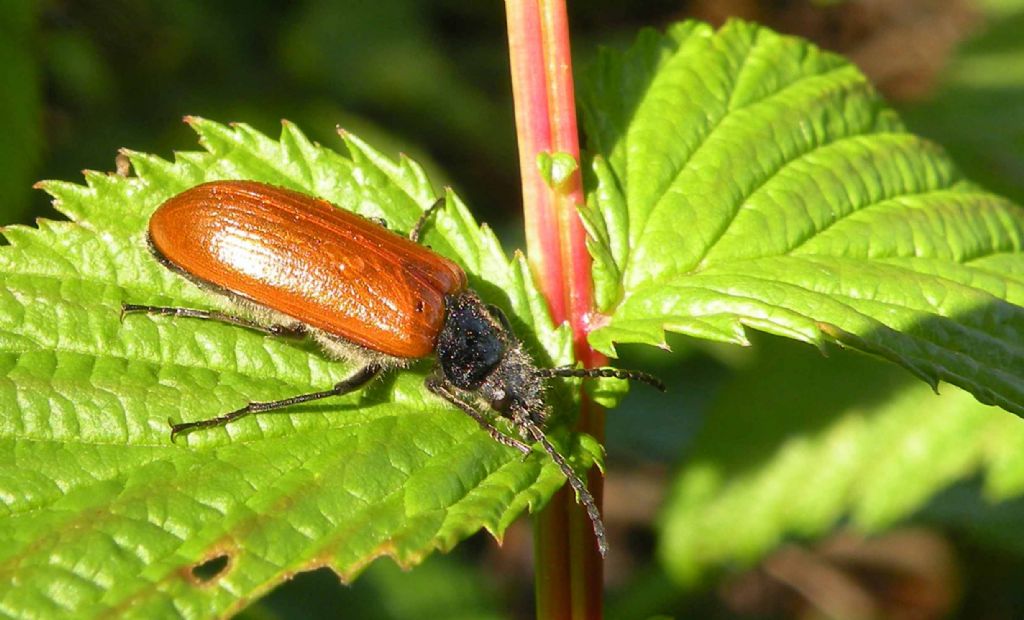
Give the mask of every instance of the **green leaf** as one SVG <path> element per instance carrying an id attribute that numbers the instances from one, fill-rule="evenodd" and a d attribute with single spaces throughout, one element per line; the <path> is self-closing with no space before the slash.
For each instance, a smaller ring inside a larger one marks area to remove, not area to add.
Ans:
<path id="1" fill-rule="evenodd" d="M 965 180 L 937 146 L 910 134 L 852 64 L 804 42 L 746 23 L 732 21 L 719 31 L 692 22 L 673 27 L 665 36 L 647 31 L 627 53 L 605 52 L 585 79 L 583 106 L 590 147 L 607 161 L 607 170 L 598 159 L 587 215 L 600 301 L 611 318 L 607 326 L 592 333 L 590 343 L 612 355 L 615 341 L 665 345 L 665 330 L 723 342 L 748 344 L 747 327 L 823 346 L 829 339 L 895 361 L 935 386 L 941 379 L 963 387 L 981 401 L 1024 415 L 1024 209 Z"/>
<path id="2" fill-rule="evenodd" d="M 982 405 L 961 390 L 949 389 L 936 397 L 927 387 L 890 368 L 849 352 L 836 351 L 825 361 L 811 349 L 782 341 L 762 342 L 755 348 L 756 360 L 725 388 L 709 413 L 692 453 L 674 482 L 660 518 L 659 555 L 670 574 L 679 582 L 692 583 L 713 568 L 752 564 L 786 540 L 819 537 L 840 524 L 868 533 L 877 532 L 922 510 L 936 494 L 957 482 L 983 477 L 985 501 L 995 503 L 1024 494 L 1024 426 L 1017 417 Z"/>
<path id="3" fill-rule="evenodd" d="M 287 122 L 278 141 L 243 125 L 225 126 L 191 117 L 205 151 L 179 153 L 173 163 L 143 153 L 128 153 L 138 177 L 86 173 L 87 186 L 54 181 L 41 184 L 70 222 L 41 221 L 37 229 L 17 226 L 4 229 L 11 246 L 0 248 L 0 407 L 0 520 L 0 613 L 18 617 L 167 616 L 206 617 L 230 614 L 296 572 L 327 565 L 349 580 L 377 556 L 388 555 L 404 566 L 414 564 L 435 549 L 447 549 L 482 526 L 498 537 L 518 514 L 543 503 L 564 481 L 555 465 L 538 454 L 526 460 L 494 441 L 470 419 L 423 389 L 429 361 L 392 374 L 356 394 L 246 419 L 170 442 L 166 419 L 196 420 L 234 409 L 251 400 L 276 399 L 330 386 L 354 370 L 325 358 L 311 345 L 283 341 L 224 324 L 146 315 L 119 316 L 121 302 L 223 308 L 224 302 L 164 268 L 148 253 L 144 231 L 150 213 L 167 198 L 202 181 L 230 178 L 256 179 L 308 192 L 367 215 L 385 218 L 393 229 L 408 230 L 435 195 L 420 167 L 405 158 L 394 162 L 347 134 L 348 157 L 311 143 Z M 567 331 L 554 329 L 521 257 L 508 261 L 490 230 L 478 226 L 458 198 L 452 195 L 426 236 L 426 244 L 462 263 L 483 297 L 504 307 L 517 325 L 533 329 L 535 350 L 544 361 L 568 362 L 571 346 Z M 595 444 L 556 435 L 580 468 L 598 457 Z M 195 565 L 222 557 L 223 568 L 203 580 L 193 575 Z"/>
<path id="4" fill-rule="evenodd" d="M 569 153 L 561 152 L 550 153 L 545 151 L 538 154 L 536 163 L 541 176 L 550 187 L 559 188 L 565 184 L 579 168 L 576 158 Z"/>

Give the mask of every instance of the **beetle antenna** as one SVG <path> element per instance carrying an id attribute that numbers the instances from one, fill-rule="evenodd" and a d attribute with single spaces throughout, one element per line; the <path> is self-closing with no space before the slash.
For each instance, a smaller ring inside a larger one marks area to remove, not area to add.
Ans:
<path id="1" fill-rule="evenodd" d="M 415 243 L 419 243 L 422 232 L 429 218 L 446 204 L 446 197 L 442 197 L 437 200 L 421 214 L 409 235 L 409 239 Z"/>
<path id="2" fill-rule="evenodd" d="M 588 378 L 613 378 L 638 381 L 645 383 L 663 392 L 667 391 L 666 386 L 658 377 L 645 372 L 636 370 L 620 369 L 612 367 L 586 368 L 578 368 L 570 366 L 535 369 L 535 376 L 544 378 L 559 377 Z"/>
<path id="3" fill-rule="evenodd" d="M 577 495 L 579 503 L 583 505 L 591 521 L 599 552 L 602 557 L 606 557 L 608 548 L 605 529 L 602 518 L 595 501 L 584 482 L 552 444 L 540 428 L 527 418 L 520 418 L 518 423 L 527 429 L 534 439 L 539 442 L 567 479 Z"/>

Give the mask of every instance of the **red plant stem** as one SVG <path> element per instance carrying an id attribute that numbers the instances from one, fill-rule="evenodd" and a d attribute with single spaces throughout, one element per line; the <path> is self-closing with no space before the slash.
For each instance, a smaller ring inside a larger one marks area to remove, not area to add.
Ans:
<path id="1" fill-rule="evenodd" d="M 559 322 L 565 319 L 566 311 L 563 288 L 564 279 L 560 257 L 559 237 L 550 233 L 558 229 L 558 219 L 553 207 L 552 193 L 539 172 L 536 159 L 539 152 L 550 151 L 551 135 L 541 33 L 539 8 L 536 0 L 508 0 L 506 4 L 509 36 L 510 58 L 521 177 L 526 238 L 530 264 L 548 301 L 554 320 Z"/>
<path id="2" fill-rule="evenodd" d="M 568 321 L 572 329 L 575 354 L 587 366 L 602 365 L 606 360 L 587 345 L 588 322 L 593 310 L 593 288 L 585 232 L 576 210 L 584 201 L 580 168 L 563 183 L 551 187 L 541 175 L 536 161 L 539 153 L 567 153 L 579 163 L 579 147 L 567 17 L 565 0 L 506 0 L 510 54 L 523 191 L 527 246 L 530 264 L 548 300 L 555 323 Z M 539 618 L 601 618 L 603 566 L 589 520 L 567 488 L 556 494 L 535 521 L 535 559 L 537 586 L 537 613 Z M 584 397 L 578 428 L 604 442 L 604 411 Z M 600 507 L 603 494 L 603 478 L 593 469 L 588 476 L 588 485 Z"/>
<path id="3" fill-rule="evenodd" d="M 553 195 L 554 209 L 559 221 L 560 248 L 563 271 L 568 277 L 566 294 L 568 309 L 568 317 L 573 333 L 576 356 L 588 366 L 605 364 L 606 360 L 587 345 L 588 320 L 593 310 L 593 288 L 591 278 L 591 258 L 586 247 L 586 233 L 576 209 L 584 203 L 581 174 L 578 169 L 562 186 L 549 189 Z M 580 156 L 566 6 L 564 0 L 542 0 L 542 32 L 546 66 L 548 103 L 551 137 L 550 151 L 570 154 L 579 163 Z"/>

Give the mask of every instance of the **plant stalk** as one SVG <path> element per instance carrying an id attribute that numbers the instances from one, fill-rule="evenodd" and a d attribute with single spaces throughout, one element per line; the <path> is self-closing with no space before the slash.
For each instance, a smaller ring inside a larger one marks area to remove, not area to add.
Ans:
<path id="1" fill-rule="evenodd" d="M 579 145 L 567 15 L 565 0 L 506 0 L 511 67 L 529 263 L 548 301 L 555 323 L 570 322 L 576 358 L 589 367 L 605 364 L 605 358 L 589 347 L 586 339 L 594 310 L 590 257 L 587 251 L 585 231 L 576 210 L 584 201 L 579 162 Z M 603 560 L 599 554 L 589 519 L 575 500 L 574 494 L 567 487 L 556 494 L 535 521 L 535 553 L 537 609 L 538 618 L 601 618 L 602 612 Z M 540 153 L 563 153 L 574 157 L 578 167 L 568 179 L 554 186 L 543 179 L 537 163 Z M 604 410 L 584 397 L 577 428 L 604 442 Z M 600 507 L 603 494 L 603 477 L 595 469 L 588 473 L 588 486 Z"/>

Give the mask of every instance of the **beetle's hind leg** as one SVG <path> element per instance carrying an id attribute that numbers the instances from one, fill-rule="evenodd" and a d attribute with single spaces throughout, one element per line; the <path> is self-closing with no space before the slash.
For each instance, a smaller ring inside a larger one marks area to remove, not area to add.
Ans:
<path id="1" fill-rule="evenodd" d="M 215 321 L 240 326 L 270 335 L 295 338 L 301 338 L 307 335 L 307 330 L 300 324 L 291 325 L 275 324 L 266 325 L 241 317 L 217 311 L 210 311 L 179 307 L 167 307 L 122 303 L 121 318 L 128 314 L 140 313 L 191 318 Z"/>
<path id="2" fill-rule="evenodd" d="M 172 443 L 178 435 L 198 429 L 220 426 L 250 414 L 266 412 L 291 406 L 349 393 L 361 388 L 371 381 L 381 372 L 382 368 L 374 363 L 362 368 L 348 378 L 337 383 L 330 389 L 322 391 L 309 393 L 272 401 L 258 402 L 250 402 L 246 406 L 231 412 L 216 417 L 198 421 L 175 424 L 169 420 L 171 428 L 171 437 Z"/>
<path id="3" fill-rule="evenodd" d="M 463 398 L 442 378 L 435 374 L 428 377 L 425 382 L 426 386 L 430 391 L 446 400 L 460 409 L 475 420 L 493 439 L 501 444 L 519 451 L 525 456 L 531 454 L 532 448 L 524 443 L 506 435 L 493 425 L 488 418 L 477 410 L 473 405 Z"/>

